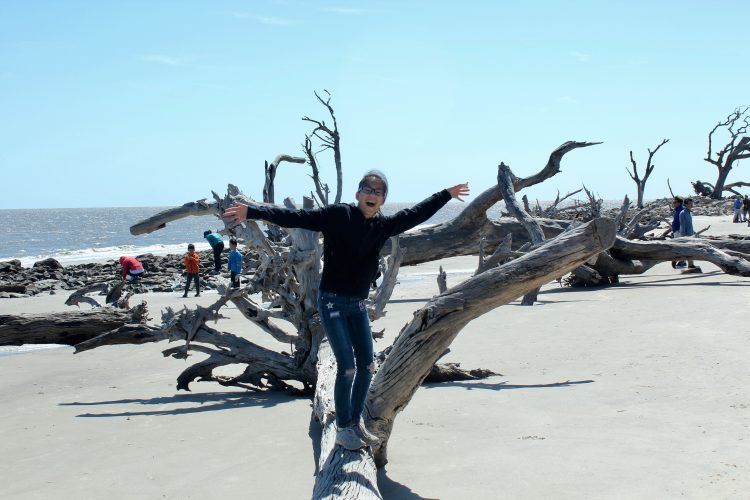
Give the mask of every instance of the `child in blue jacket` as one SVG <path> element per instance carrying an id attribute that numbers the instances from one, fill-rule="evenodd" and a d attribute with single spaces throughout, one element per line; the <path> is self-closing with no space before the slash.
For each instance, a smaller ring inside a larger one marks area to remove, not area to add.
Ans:
<path id="1" fill-rule="evenodd" d="M 243 263 L 243 255 L 237 248 L 238 243 L 236 239 L 232 238 L 230 241 L 230 247 L 228 263 L 231 278 L 232 288 L 238 288 L 240 285 L 240 279 L 239 277 L 242 271 Z"/>

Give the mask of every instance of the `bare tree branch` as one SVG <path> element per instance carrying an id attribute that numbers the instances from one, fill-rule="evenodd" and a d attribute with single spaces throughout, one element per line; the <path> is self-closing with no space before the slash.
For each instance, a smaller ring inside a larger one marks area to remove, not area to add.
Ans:
<path id="1" fill-rule="evenodd" d="M 334 203 L 340 203 L 341 201 L 343 183 L 340 138 L 340 134 L 337 125 L 337 120 L 335 116 L 334 110 L 330 103 L 331 99 L 330 93 L 324 89 L 327 98 L 322 97 L 316 92 L 314 93 L 319 102 L 325 106 L 329 113 L 333 122 L 333 129 L 326 125 L 324 121 L 320 121 L 312 119 L 307 116 L 303 116 L 302 120 L 312 123 L 316 126 L 310 134 L 322 142 L 325 149 L 332 149 L 334 156 L 334 162 L 336 170 L 337 187 Z M 311 146 L 308 143 L 310 139 L 306 135 L 305 148 L 309 162 L 314 157 Z M 318 189 L 318 194 L 321 200 L 326 199 L 326 205 L 328 202 L 327 197 L 321 196 L 321 190 Z M 314 168 L 314 178 L 318 176 L 317 172 L 317 166 L 313 167 L 312 162 L 310 166 Z M 316 188 L 318 188 L 318 183 L 316 183 Z"/>
<path id="2" fill-rule="evenodd" d="M 275 198 L 274 191 L 274 182 L 277 169 L 282 162 L 301 163 L 305 163 L 305 158 L 297 157 L 285 154 L 281 154 L 276 156 L 271 163 L 265 162 L 265 182 L 263 190 L 263 201 L 267 203 L 274 203 Z"/>
<path id="3" fill-rule="evenodd" d="M 653 171 L 655 166 L 652 161 L 655 154 L 661 147 L 669 141 L 669 139 L 664 139 L 653 151 L 649 148 L 646 166 L 643 178 L 640 178 L 638 173 L 637 164 L 633 156 L 632 149 L 629 154 L 632 167 L 632 173 L 626 166 L 626 169 L 632 180 L 636 183 L 637 189 L 637 208 L 642 209 L 644 196 L 645 187 L 647 180 Z"/>
<path id="4" fill-rule="evenodd" d="M 742 136 L 747 132 L 750 125 L 750 106 L 736 108 L 724 121 L 720 121 L 709 133 L 707 155 L 703 160 L 717 167 L 718 175 L 711 197 L 719 200 L 726 189 L 725 184 L 729 173 L 737 162 L 742 159 L 750 157 L 750 137 Z M 726 144 L 717 151 L 713 152 L 714 134 L 722 128 L 729 137 Z"/>

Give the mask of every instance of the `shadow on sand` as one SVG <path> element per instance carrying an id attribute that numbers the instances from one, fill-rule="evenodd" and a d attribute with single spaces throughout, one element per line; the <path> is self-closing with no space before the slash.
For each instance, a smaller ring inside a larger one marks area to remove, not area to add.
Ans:
<path id="1" fill-rule="evenodd" d="M 126 411 L 107 413 L 83 413 L 76 417 L 116 417 L 177 415 L 244 408 L 249 407 L 260 407 L 269 408 L 298 398 L 298 397 L 280 393 L 239 391 L 232 392 L 216 392 L 189 394 L 176 394 L 172 396 L 157 397 L 145 399 L 126 399 L 106 401 L 60 403 L 59 406 L 82 406 L 127 405 L 152 406 L 173 405 L 180 405 L 180 408 L 159 409 L 138 411 Z"/>
<path id="2" fill-rule="evenodd" d="M 427 497 L 423 497 L 414 492 L 408 487 L 389 478 L 384 467 L 380 469 L 378 469 L 378 485 L 381 494 L 385 500 L 439 500 L 437 499 L 432 499 Z"/>

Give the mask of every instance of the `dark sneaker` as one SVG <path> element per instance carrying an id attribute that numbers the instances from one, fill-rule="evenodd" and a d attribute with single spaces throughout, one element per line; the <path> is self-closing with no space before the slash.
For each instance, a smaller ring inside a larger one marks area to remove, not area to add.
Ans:
<path id="1" fill-rule="evenodd" d="M 186 298 L 188 297 L 187 293 L 186 293 L 182 295 L 182 298 Z"/>
<path id="2" fill-rule="evenodd" d="M 369 432 L 364 424 L 363 420 L 360 419 L 359 424 L 356 428 L 358 436 L 369 446 L 374 446 L 379 444 L 380 440 L 377 436 Z"/>
<path id="3" fill-rule="evenodd" d="M 349 450 L 357 450 L 366 446 L 366 444 L 358 435 L 353 426 L 349 426 L 337 430 L 335 439 L 335 443 Z"/>
<path id="4" fill-rule="evenodd" d="M 200 297 L 200 293 L 197 293 L 196 292 L 195 297 Z"/>

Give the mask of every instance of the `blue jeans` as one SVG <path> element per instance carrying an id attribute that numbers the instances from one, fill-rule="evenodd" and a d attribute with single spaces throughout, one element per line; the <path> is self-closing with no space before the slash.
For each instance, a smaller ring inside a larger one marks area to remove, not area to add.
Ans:
<path id="1" fill-rule="evenodd" d="M 373 342 L 365 300 L 337 293 L 320 291 L 318 298 L 318 309 L 323 327 L 337 362 L 337 371 L 334 392 L 334 400 L 337 426 L 341 428 L 358 423 L 362 413 L 372 377 L 373 357 Z"/>

